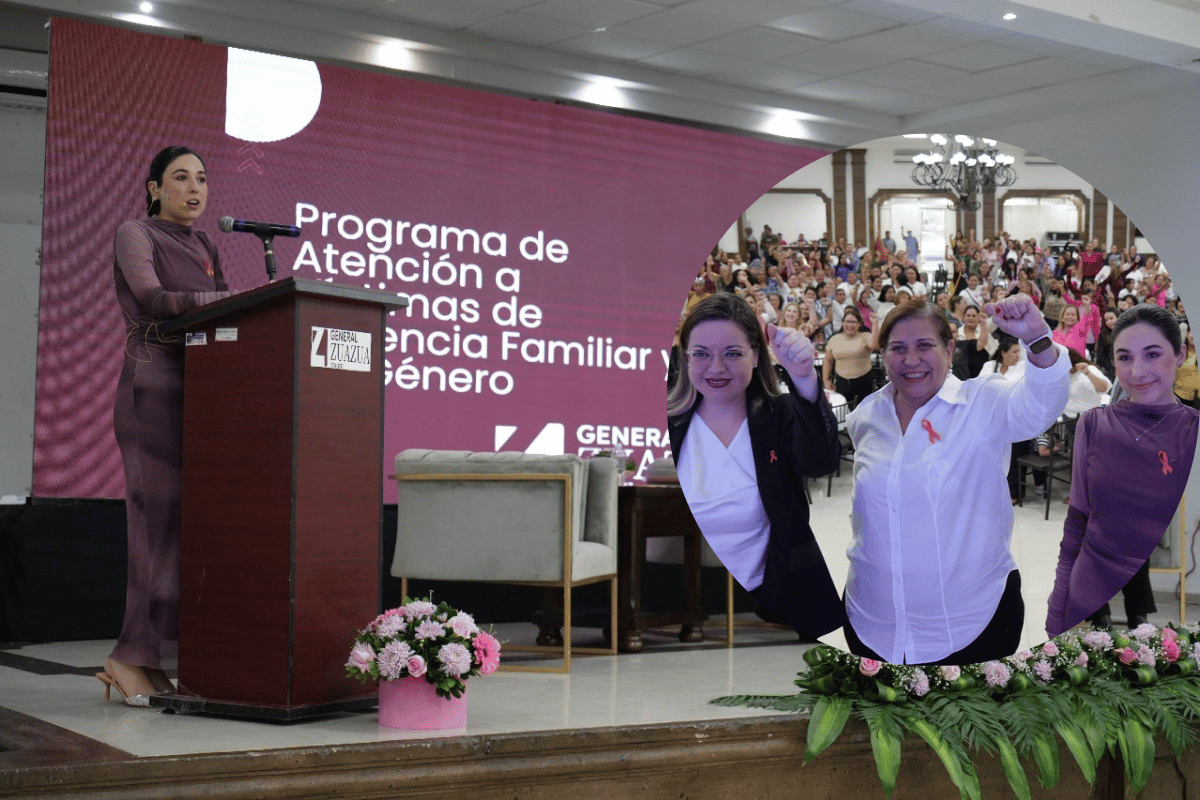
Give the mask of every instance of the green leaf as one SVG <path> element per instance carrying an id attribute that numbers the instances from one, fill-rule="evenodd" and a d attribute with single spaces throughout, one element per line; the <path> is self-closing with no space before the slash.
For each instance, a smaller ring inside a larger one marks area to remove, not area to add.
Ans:
<path id="1" fill-rule="evenodd" d="M 1095 783 L 1097 760 L 1094 756 L 1086 734 L 1072 723 L 1065 720 L 1055 720 L 1054 727 L 1073 755 L 1080 768 L 1082 773 L 1089 784 Z"/>
<path id="2" fill-rule="evenodd" d="M 882 718 L 877 715 L 868 719 L 871 745 L 875 758 L 879 777 L 884 790 L 885 798 L 890 798 L 891 794 L 894 789 L 900 766 L 901 738 L 890 731 Z"/>
<path id="3" fill-rule="evenodd" d="M 1076 711 L 1071 718 L 1075 725 L 1084 733 L 1091 752 L 1093 763 L 1098 764 L 1106 749 L 1104 733 L 1098 719 L 1081 711 Z"/>
<path id="4" fill-rule="evenodd" d="M 1135 794 L 1143 789 L 1148 782 L 1153 768 L 1155 749 L 1152 734 L 1142 723 L 1135 719 L 1126 718 L 1118 738 L 1125 764 L 1130 791 Z"/>
<path id="5" fill-rule="evenodd" d="M 999 751 L 1000 760 L 1006 776 L 1012 789 L 1018 800 L 1031 800 L 1031 793 L 1027 777 L 1021 765 L 1015 748 L 1005 737 L 995 741 Z"/>
<path id="6" fill-rule="evenodd" d="M 1039 783 L 1045 788 L 1050 788 L 1056 785 L 1060 776 L 1060 765 L 1057 745 L 1053 737 L 1039 736 L 1033 741 L 1032 754 L 1037 770 Z"/>
<path id="7" fill-rule="evenodd" d="M 977 776 L 973 769 L 963 763 L 958 754 L 946 741 L 936 727 L 926 719 L 916 719 L 909 723 L 912 730 L 917 733 L 940 758 L 952 781 L 959 790 L 962 797 L 968 797 L 974 800 L 981 800 L 981 790 Z"/>
<path id="8" fill-rule="evenodd" d="M 809 763 L 821 752 L 834 742 L 843 730 L 851 711 L 851 702 L 848 698 L 833 696 L 821 696 L 813 706 L 807 734 L 807 745 L 804 757 L 804 763 Z"/>

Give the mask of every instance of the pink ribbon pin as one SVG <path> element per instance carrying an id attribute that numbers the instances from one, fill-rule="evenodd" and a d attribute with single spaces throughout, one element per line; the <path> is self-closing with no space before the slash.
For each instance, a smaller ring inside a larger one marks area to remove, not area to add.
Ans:
<path id="1" fill-rule="evenodd" d="M 941 436 L 935 431 L 931 423 L 927 418 L 921 422 L 922 427 L 928 434 L 930 443 L 935 443 L 941 440 Z"/>
<path id="2" fill-rule="evenodd" d="M 1169 475 L 1173 472 L 1173 468 L 1170 466 L 1167 453 L 1164 451 L 1159 451 L 1158 456 L 1163 466 L 1162 473 L 1165 475 Z"/>
<path id="3" fill-rule="evenodd" d="M 770 453 L 769 463 L 773 463 L 778 460 L 776 454 L 774 450 L 773 449 Z"/>

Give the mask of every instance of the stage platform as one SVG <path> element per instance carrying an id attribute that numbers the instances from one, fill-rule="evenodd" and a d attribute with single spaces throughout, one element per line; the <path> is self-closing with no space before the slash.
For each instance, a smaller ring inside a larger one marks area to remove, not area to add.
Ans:
<path id="1" fill-rule="evenodd" d="M 881 796 L 865 727 L 852 722 L 838 742 L 810 765 L 802 766 L 808 716 L 708 705 L 708 699 L 727 694 L 789 694 L 805 648 L 792 633 L 740 627 L 734 649 L 715 643 L 680 645 L 667 630 L 649 638 L 643 654 L 577 658 L 570 675 L 503 673 L 470 681 L 470 717 L 466 729 L 438 732 L 406 732 L 378 727 L 374 711 L 348 713 L 287 725 L 174 714 L 104 702 L 101 683 L 93 677 L 113 643 L 105 641 L 44 644 L 0 651 L 0 797 L 63 798 L 361 798 L 471 796 L 494 798 L 729 798 L 784 797 L 848 798 Z M 956 796 L 937 757 L 921 742 L 909 739 L 894 799 Z M 1161 746 L 1154 784 L 1141 797 L 1194 800 L 1200 761 L 1194 752 L 1178 765 Z M 1034 797 L 1123 797 L 1123 772 L 1110 768 L 1090 791 L 1064 749 L 1062 780 L 1052 793 L 1035 786 Z M 1000 765 L 980 760 L 985 798 L 1010 796 Z"/>
<path id="2" fill-rule="evenodd" d="M 103 701 L 103 685 L 95 678 L 114 642 L 103 640 L 0 646 L 0 797 L 73 798 L 390 798 L 395 797 L 566 798 L 876 798 L 882 796 L 865 727 L 855 725 L 813 763 L 802 767 L 807 716 L 711 706 L 708 700 L 727 694 L 791 694 L 805 647 L 792 632 L 739 627 L 733 649 L 716 642 L 682 644 L 667 630 L 647 637 L 644 653 L 575 658 L 570 675 L 502 673 L 469 682 L 470 714 L 465 730 L 409 733 L 378 727 L 374 711 L 344 713 L 288 725 L 170 714 Z M 1042 624 L 1066 507 L 1055 500 L 1047 523 L 1041 503 L 1017 509 L 1012 550 L 1023 576 L 1026 617 L 1023 645 L 1043 641 Z M 849 521 L 850 476 L 843 474 L 826 498 L 824 482 L 813 482 L 812 524 L 838 585 L 844 584 Z M 921 741 L 908 740 L 895 799 L 957 797 L 941 765 Z M 1200 800 L 1200 763 L 1194 753 L 1177 765 L 1160 746 L 1154 781 L 1143 797 Z M 1122 771 L 1118 769 L 1090 792 L 1064 750 L 1062 780 L 1051 793 L 1034 784 L 1034 797 L 1123 797 Z M 1012 796 L 998 764 L 981 761 L 985 798 Z M 501 640 L 531 643 L 537 628 L 528 622 L 497 625 Z M 1178 618 L 1177 602 L 1159 594 L 1156 625 Z M 599 644 L 597 629 L 578 628 L 576 644 Z M 711 636 L 724 634 L 719 617 L 705 626 Z M 243 669 L 254 670 L 254 653 L 247 653 Z M 844 647 L 839 631 L 826 641 Z M 1118 600 L 1113 609 L 1119 623 L 1123 614 Z"/>

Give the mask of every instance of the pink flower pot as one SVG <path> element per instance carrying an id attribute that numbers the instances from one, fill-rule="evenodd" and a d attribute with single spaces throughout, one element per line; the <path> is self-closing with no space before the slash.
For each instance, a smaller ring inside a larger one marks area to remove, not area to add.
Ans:
<path id="1" fill-rule="evenodd" d="M 379 682 L 379 698 L 378 721 L 381 726 L 410 730 L 438 730 L 465 727 L 467 723 L 467 695 L 465 685 L 462 697 L 445 699 L 436 695 L 436 687 L 421 677 L 409 677 L 393 680 L 385 680 Z"/>

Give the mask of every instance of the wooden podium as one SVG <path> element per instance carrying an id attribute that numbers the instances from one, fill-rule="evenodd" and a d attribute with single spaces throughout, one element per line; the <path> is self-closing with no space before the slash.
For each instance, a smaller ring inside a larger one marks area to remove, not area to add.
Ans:
<path id="1" fill-rule="evenodd" d="M 372 707 L 378 698 L 375 687 L 346 678 L 344 666 L 357 632 L 380 612 L 384 324 L 387 311 L 407 304 L 392 294 L 291 277 L 205 306 L 162 327 L 185 337 L 183 483 L 178 694 L 154 697 L 152 704 L 185 713 L 209 713 L 285 722 L 337 711 Z"/>

